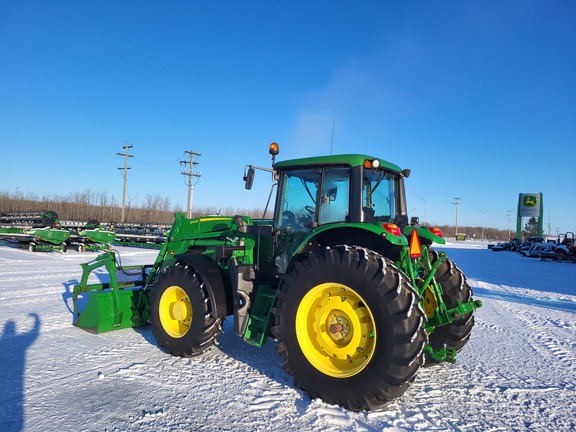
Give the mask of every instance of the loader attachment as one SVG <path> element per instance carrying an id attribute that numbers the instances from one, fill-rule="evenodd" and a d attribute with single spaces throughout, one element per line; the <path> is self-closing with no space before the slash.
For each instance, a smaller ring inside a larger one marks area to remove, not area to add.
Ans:
<path id="1" fill-rule="evenodd" d="M 115 251 L 109 251 L 100 255 L 90 262 L 82 264 L 83 273 L 80 281 L 73 289 L 74 325 L 90 332 L 97 333 L 124 328 L 141 326 L 148 322 L 149 289 L 145 288 L 148 271 L 153 265 L 117 266 Z M 107 271 L 109 281 L 89 284 L 88 280 L 93 271 L 103 266 Z M 79 305 L 83 299 L 85 303 L 81 311 Z"/>

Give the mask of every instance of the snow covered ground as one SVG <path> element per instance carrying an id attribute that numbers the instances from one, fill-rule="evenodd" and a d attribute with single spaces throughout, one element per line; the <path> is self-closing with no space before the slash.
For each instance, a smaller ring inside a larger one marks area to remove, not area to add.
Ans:
<path id="1" fill-rule="evenodd" d="M 34 253 L 5 246 L 0 246 L 0 431 L 156 431 L 160 430 L 259 431 L 347 431 L 454 430 L 458 431 L 567 430 L 576 429 L 576 265 L 524 258 L 513 252 L 492 252 L 483 244 L 465 242 L 445 246 L 449 257 L 459 264 L 484 307 L 478 310 L 472 338 L 459 356 L 457 364 L 422 369 L 408 393 L 382 411 L 353 413 L 308 397 L 292 387 L 291 378 L 284 372 L 272 341 L 260 349 L 246 345 L 233 332 L 231 322 L 226 322 L 219 346 L 197 359 L 177 359 L 164 353 L 156 346 L 149 327 L 93 335 L 73 326 L 71 288 L 81 276 L 80 263 L 91 260 L 97 253 Z M 119 248 L 124 264 L 152 263 L 157 251 L 152 250 Z"/>

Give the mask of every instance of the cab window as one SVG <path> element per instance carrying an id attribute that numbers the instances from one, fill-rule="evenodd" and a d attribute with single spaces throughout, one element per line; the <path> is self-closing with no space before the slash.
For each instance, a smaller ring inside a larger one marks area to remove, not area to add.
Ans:
<path id="1" fill-rule="evenodd" d="M 319 214 L 319 224 L 324 224 L 336 222 L 344 222 L 349 220 L 350 168 L 327 168 L 323 170 L 322 185 L 322 189 L 320 197 Z"/>

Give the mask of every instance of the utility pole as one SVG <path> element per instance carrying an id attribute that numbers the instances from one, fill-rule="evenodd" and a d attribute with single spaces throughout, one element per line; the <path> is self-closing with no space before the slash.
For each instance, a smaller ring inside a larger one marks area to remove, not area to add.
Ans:
<path id="1" fill-rule="evenodd" d="M 512 216 L 513 212 L 512 210 L 508 210 L 507 213 L 509 222 L 508 229 L 508 236 L 510 240 L 511 226 Z"/>
<path id="2" fill-rule="evenodd" d="M 128 158 L 134 156 L 128 154 L 129 149 L 134 147 L 125 143 L 124 148 L 124 153 L 115 153 L 118 155 L 124 157 L 124 168 L 119 167 L 118 169 L 123 171 L 123 185 L 122 204 L 121 223 L 125 223 L 125 202 L 126 192 L 127 174 L 127 170 L 131 168 L 128 165 Z"/>
<path id="3" fill-rule="evenodd" d="M 198 157 L 202 155 L 191 150 L 184 152 L 190 155 L 190 161 L 180 161 L 180 164 L 189 165 L 188 171 L 183 171 L 181 174 L 187 177 L 186 181 L 188 188 L 187 214 L 187 218 L 192 218 L 192 196 L 194 184 L 193 183 L 193 177 L 201 178 L 201 174 L 193 174 L 194 165 L 198 165 L 198 162 L 194 162 L 194 157 L 196 156 Z"/>
<path id="4" fill-rule="evenodd" d="M 457 201 L 456 202 L 452 204 L 455 204 L 456 206 L 456 229 L 455 236 L 457 239 L 458 229 L 458 210 L 459 202 L 461 198 L 459 197 L 455 197 L 457 198 L 453 198 Z"/>

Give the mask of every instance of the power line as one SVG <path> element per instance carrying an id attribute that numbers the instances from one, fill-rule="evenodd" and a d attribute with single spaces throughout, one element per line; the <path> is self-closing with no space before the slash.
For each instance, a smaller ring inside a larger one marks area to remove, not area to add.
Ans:
<path id="1" fill-rule="evenodd" d="M 188 188 L 187 214 L 187 218 L 192 218 L 192 196 L 194 184 L 193 181 L 193 177 L 200 178 L 202 174 L 194 174 L 193 171 L 194 165 L 198 165 L 198 162 L 193 161 L 195 156 L 199 157 L 202 155 L 191 150 L 189 151 L 185 151 L 186 154 L 189 154 L 191 160 L 187 161 L 180 161 L 180 165 L 189 165 L 188 171 L 183 171 L 182 174 L 183 176 L 187 177 L 186 181 Z"/>
<path id="2" fill-rule="evenodd" d="M 175 159 L 164 161 L 156 161 L 152 162 L 144 161 L 138 158 L 134 158 L 134 162 L 144 165 L 159 168 L 167 168 L 172 167 L 178 164 L 180 158 L 184 156 L 184 152 L 182 155 Z"/>

